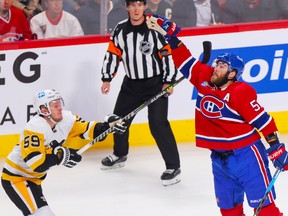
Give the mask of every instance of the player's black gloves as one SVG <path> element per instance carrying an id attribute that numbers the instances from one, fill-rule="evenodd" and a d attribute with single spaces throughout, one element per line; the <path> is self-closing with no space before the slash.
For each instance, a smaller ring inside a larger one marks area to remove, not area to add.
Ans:
<path id="1" fill-rule="evenodd" d="M 78 154 L 77 155 L 77 150 L 71 148 L 67 148 L 60 146 L 58 146 L 53 150 L 53 154 L 57 155 L 57 156 L 59 160 L 57 164 L 59 165 L 63 165 L 69 168 L 73 168 L 75 166 L 82 160 L 82 156 Z"/>
<path id="2" fill-rule="evenodd" d="M 105 116 L 104 121 L 109 124 L 109 127 L 113 127 L 113 134 L 114 132 L 121 135 L 122 134 L 126 131 L 127 127 L 125 124 L 125 122 L 118 116 L 114 114 L 110 114 L 110 115 Z"/>
<path id="3" fill-rule="evenodd" d="M 267 152 L 270 159 L 273 163 L 274 167 L 281 170 L 282 171 L 288 170 L 288 153 L 285 149 L 285 145 L 282 143 L 272 145 L 269 149 L 268 147 Z"/>
<path id="4" fill-rule="evenodd" d="M 63 165 L 69 168 L 71 168 L 78 164 L 81 161 L 82 157 L 82 156 L 77 154 L 77 150 L 69 148 L 62 147 L 64 140 L 63 141 L 59 143 L 55 140 L 53 140 L 48 146 L 48 148 L 52 148 L 52 153 L 57 156 L 57 165 Z"/>

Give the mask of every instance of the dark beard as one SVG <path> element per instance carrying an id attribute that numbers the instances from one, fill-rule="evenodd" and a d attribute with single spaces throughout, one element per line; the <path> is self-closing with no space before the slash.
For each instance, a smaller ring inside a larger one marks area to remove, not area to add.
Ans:
<path id="1" fill-rule="evenodd" d="M 224 77 L 221 79 L 217 79 L 216 82 L 212 82 L 210 79 L 211 84 L 217 87 L 220 87 L 227 83 L 229 81 L 228 78 L 228 74 L 230 73 L 226 73 L 225 77 Z"/>

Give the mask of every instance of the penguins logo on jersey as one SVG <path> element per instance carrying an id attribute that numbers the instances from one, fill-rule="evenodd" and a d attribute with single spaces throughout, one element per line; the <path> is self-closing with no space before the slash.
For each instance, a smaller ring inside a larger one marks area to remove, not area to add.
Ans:
<path id="1" fill-rule="evenodd" d="M 151 46 L 152 47 L 150 42 L 146 41 L 141 41 L 140 44 L 140 52 L 145 55 L 150 55 L 152 52 Z"/>
<path id="2" fill-rule="evenodd" d="M 221 110 L 222 109 L 224 108 L 224 102 L 215 97 L 211 96 L 212 95 L 207 95 L 202 98 L 200 102 L 200 109 L 203 115 L 209 118 L 220 118 L 222 117 Z"/>

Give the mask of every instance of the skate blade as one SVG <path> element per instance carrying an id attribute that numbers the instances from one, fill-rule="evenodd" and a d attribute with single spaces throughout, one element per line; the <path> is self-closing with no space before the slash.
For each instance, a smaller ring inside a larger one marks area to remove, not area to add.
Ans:
<path id="1" fill-rule="evenodd" d="M 162 180 L 162 185 L 164 186 L 168 186 L 176 184 L 180 182 L 181 180 L 179 175 L 174 178 L 170 180 Z"/>
<path id="2" fill-rule="evenodd" d="M 106 166 L 102 164 L 101 169 L 104 170 L 108 170 L 121 168 L 125 166 L 125 162 L 121 162 L 116 164 L 115 164 L 112 166 Z"/>

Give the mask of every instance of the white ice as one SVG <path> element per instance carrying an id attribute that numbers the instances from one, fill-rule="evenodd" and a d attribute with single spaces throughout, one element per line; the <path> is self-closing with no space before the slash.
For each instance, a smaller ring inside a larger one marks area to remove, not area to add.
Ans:
<path id="1" fill-rule="evenodd" d="M 164 162 L 156 145 L 143 147 L 132 147 L 129 153 L 127 162 L 125 167 L 118 169 L 101 171 L 100 166 L 101 159 L 111 153 L 111 150 L 95 150 L 84 153 L 82 162 L 72 169 L 57 166 L 50 169 L 46 179 L 42 185 L 45 197 L 48 201 L 50 207 L 57 216 L 116 216 L 157 216 L 161 215 L 166 216 L 186 216 L 190 215 L 195 216 L 219 216 L 220 214 L 215 202 L 211 169 L 209 154 L 208 150 L 197 148 L 194 143 L 184 143 L 178 145 L 181 161 L 181 182 L 172 186 L 165 187 L 161 185 L 160 176 L 165 169 Z M 288 215 L 288 173 L 281 173 L 278 178 L 275 184 L 277 195 L 276 203 L 285 214 Z M 8 198 L 4 192 L 2 187 L 0 187 L 0 216 L 18 216 L 23 215 Z M 248 207 L 246 200 L 244 205 L 246 216 L 253 216 L 252 209 Z M 0 167 L 2 171 L 4 159 L 0 159 Z M 270 163 L 273 174 L 275 170 Z"/>

